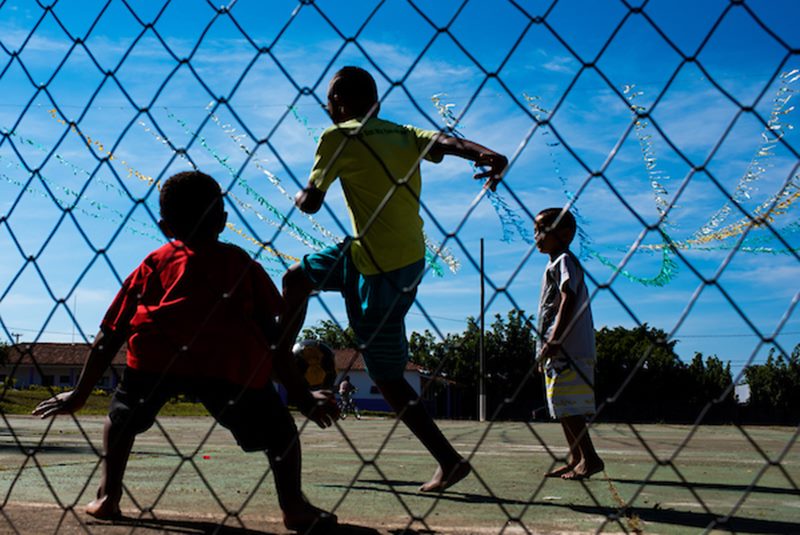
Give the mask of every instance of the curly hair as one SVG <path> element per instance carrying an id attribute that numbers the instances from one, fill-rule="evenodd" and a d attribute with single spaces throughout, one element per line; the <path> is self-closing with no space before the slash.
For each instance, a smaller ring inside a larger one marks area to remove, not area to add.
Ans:
<path id="1" fill-rule="evenodd" d="M 198 171 L 187 171 L 173 175 L 162 185 L 159 200 L 161 217 L 175 236 L 182 241 L 196 241 L 216 238 L 221 229 L 224 216 L 224 212 L 221 188 L 217 182 L 209 175 Z"/>

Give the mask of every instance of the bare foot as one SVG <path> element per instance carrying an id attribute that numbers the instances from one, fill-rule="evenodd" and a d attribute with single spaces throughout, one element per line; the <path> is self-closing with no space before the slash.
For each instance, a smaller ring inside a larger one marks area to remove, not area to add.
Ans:
<path id="1" fill-rule="evenodd" d="M 287 529 L 303 533 L 329 533 L 332 528 L 337 525 L 338 519 L 336 515 L 313 506 L 307 503 L 296 510 L 290 512 L 284 511 L 283 516 L 284 525 Z"/>
<path id="2" fill-rule="evenodd" d="M 113 520 L 121 518 L 122 514 L 118 503 L 111 502 L 107 496 L 105 496 L 94 500 L 88 504 L 85 511 L 88 515 L 101 520 Z"/>
<path id="3" fill-rule="evenodd" d="M 441 466 L 438 467 L 433 477 L 426 483 L 421 486 L 419 492 L 435 492 L 442 491 L 462 480 L 472 471 L 471 466 L 468 461 L 462 459 L 453 467 L 447 471 L 447 477 L 445 477 L 445 473 Z"/>
<path id="4" fill-rule="evenodd" d="M 548 477 L 552 478 L 559 477 L 568 472 L 573 470 L 574 466 L 575 465 L 569 464 L 566 465 L 546 473 L 544 477 Z"/>
<path id="5" fill-rule="evenodd" d="M 562 474 L 560 477 L 565 480 L 577 480 L 588 479 L 593 475 L 604 470 L 604 463 L 599 458 L 592 462 L 588 462 L 584 460 L 580 462 L 571 470 Z"/>

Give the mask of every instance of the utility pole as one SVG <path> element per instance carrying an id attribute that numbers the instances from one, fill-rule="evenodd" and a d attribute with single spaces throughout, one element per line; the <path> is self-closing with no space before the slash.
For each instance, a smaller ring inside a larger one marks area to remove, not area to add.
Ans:
<path id="1" fill-rule="evenodd" d="M 480 422 L 486 422 L 486 402 L 485 379 L 485 357 L 484 346 L 485 334 L 484 310 L 485 306 L 484 263 L 484 239 L 480 238 L 480 318 L 479 351 L 479 396 L 478 413 Z"/>

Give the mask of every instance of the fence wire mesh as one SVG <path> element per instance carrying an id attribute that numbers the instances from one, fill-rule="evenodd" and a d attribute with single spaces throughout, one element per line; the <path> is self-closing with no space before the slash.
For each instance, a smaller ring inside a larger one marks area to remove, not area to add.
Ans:
<path id="1" fill-rule="evenodd" d="M 304 254 L 331 245 L 350 233 L 343 198 L 333 190 L 322 211 L 311 216 L 295 209 L 291 197 L 304 186 L 318 137 L 329 122 L 324 111 L 328 80 L 343 64 L 361 64 L 377 79 L 383 116 L 406 115 L 421 127 L 479 141 L 508 154 L 510 165 L 496 193 L 463 184 L 474 171 L 424 167 L 420 201 L 426 236 L 426 275 L 410 315 L 413 358 L 430 349 L 422 395 L 436 414 L 437 396 L 455 396 L 454 360 L 477 359 L 475 340 L 451 336 L 453 316 L 496 317 L 499 328 L 533 324 L 541 268 L 533 238 L 534 215 L 548 205 L 565 206 L 579 221 L 575 248 L 583 263 L 597 323 L 605 325 L 604 312 L 650 337 L 634 349 L 611 387 L 599 387 L 589 433 L 600 433 L 608 420 L 643 471 L 632 476 L 624 459 L 610 459 L 601 485 L 593 480 L 571 481 L 581 504 L 564 503 L 548 479 L 517 466 L 509 475 L 521 478 L 514 499 L 481 462 L 515 419 L 521 446 L 498 459 L 507 466 L 536 450 L 551 471 L 566 459 L 565 442 L 529 413 L 543 404 L 542 380 L 532 361 L 534 329 L 507 342 L 528 344 L 511 370 L 491 359 L 504 348 L 487 339 L 488 368 L 470 376 L 477 382 L 493 375 L 487 421 L 451 431 L 474 435 L 462 454 L 473 464 L 474 492 L 458 495 L 461 502 L 492 505 L 497 523 L 438 520 L 453 504 L 445 491 L 419 505 L 395 474 L 392 442 L 405 440 L 403 423 L 390 419 L 370 447 L 358 443 L 369 421 L 338 423 L 330 430 L 356 468 L 319 485 L 337 490 L 330 508 L 344 521 L 361 513 L 348 509 L 348 497 L 367 488 L 373 472 L 381 488 L 381 527 L 410 532 L 646 531 L 650 520 L 669 530 L 780 532 L 800 531 L 791 514 L 800 504 L 797 428 L 788 426 L 777 439 L 731 418 L 724 433 L 752 456 L 724 500 L 709 492 L 723 484 L 704 480 L 691 461 L 696 444 L 744 378 L 743 368 L 763 362 L 766 351 L 797 368 L 798 226 L 794 203 L 800 196 L 800 156 L 791 123 L 800 49 L 781 17 L 796 7 L 738 0 L 703 6 L 642 1 L 574 2 L 475 1 L 443 3 L 391 0 L 342 5 L 331 2 L 140 2 L 112 0 L 91 3 L 0 1 L 0 177 L 1 203 L 0 329 L 6 342 L 1 400 L 10 400 L 19 374 L 50 379 L 45 398 L 76 377 L 55 378 L 38 351 L 53 340 L 88 343 L 109 299 L 143 256 L 162 241 L 157 204 L 160 184 L 176 171 L 201 168 L 221 181 L 229 218 L 223 238 L 244 248 L 276 279 Z M 82 514 L 80 504 L 92 496 L 104 456 L 96 428 L 79 414 L 35 424 L 13 416 L 5 403 L 3 441 L 1 532 L 27 533 L 31 525 L 10 511 L 33 483 L 45 492 L 26 500 L 55 505 L 61 513 L 53 531 L 99 532 L 105 527 Z M 141 497 L 135 480 L 125 482 L 125 498 L 134 510 L 128 528 L 166 529 L 158 508 L 185 489 L 182 473 L 196 476 L 217 517 L 186 529 L 239 533 L 260 529 L 246 517 L 271 483 L 272 471 L 252 465 L 248 480 L 235 482 L 203 463 L 205 452 L 217 444 L 218 426 L 211 419 L 187 441 L 179 420 L 157 419 L 153 434 L 166 446 L 145 463 L 160 484 L 155 494 Z M 626 405 L 658 361 L 693 325 L 724 338 L 747 335 L 747 349 L 737 351 L 732 380 L 716 390 L 697 384 L 679 395 L 698 400 L 671 439 L 663 439 Z M 772 491 L 790 512 L 775 520 L 742 514 L 768 473 L 779 475 Z M 344 334 L 348 321 L 338 295 L 313 296 L 309 316 Z M 79 449 L 93 459 L 67 481 L 47 455 L 67 446 Z M 324 446 L 304 450 L 305 456 L 326 456 L 324 436 L 300 418 L 300 439 Z M 664 470 L 684 501 L 658 512 Z M 539 526 L 537 516 L 544 507 L 559 507 L 560 523 Z M 459 414 L 448 406 L 447 416 L 478 417 L 472 398 Z M 476 237 L 491 234 L 488 269 Z M 458 294 L 476 295 L 485 281 L 486 303 L 467 302 Z M 355 355 L 338 377 L 357 371 Z M 738 63 L 754 66 L 742 81 Z M 721 442 L 719 457 L 737 456 Z M 651 331 L 656 315 L 665 331 Z M 407 471 L 427 470 L 416 461 Z"/>

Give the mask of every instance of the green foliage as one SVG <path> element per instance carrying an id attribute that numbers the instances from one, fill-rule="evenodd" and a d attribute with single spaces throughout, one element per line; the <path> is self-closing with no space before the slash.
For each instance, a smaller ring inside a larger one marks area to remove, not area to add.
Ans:
<path id="1" fill-rule="evenodd" d="M 698 352 L 689 365 L 682 362 L 675 351 L 676 340 L 670 340 L 665 331 L 644 324 L 633 328 L 618 327 L 601 329 L 596 332 L 597 361 L 596 370 L 596 395 L 601 419 L 647 421 L 726 421 L 733 418 L 735 404 L 730 366 L 714 356 L 705 359 Z"/>
<path id="2" fill-rule="evenodd" d="M 678 342 L 664 331 L 645 324 L 637 327 L 605 327 L 596 331 L 597 360 L 595 378 L 599 420 L 694 422 L 730 422 L 737 414 L 730 364 L 713 355 L 706 357 L 698 352 L 689 364 L 682 362 L 674 349 Z M 505 316 L 495 315 L 485 334 L 485 379 L 488 417 L 504 419 L 529 419 L 532 410 L 545 408 L 545 401 L 542 376 L 534 368 L 534 330 L 524 311 L 512 310 Z M 428 330 L 411 333 L 409 344 L 411 360 L 429 371 L 432 377 L 446 379 L 430 386 L 432 398 L 447 393 L 449 405 L 457 405 L 457 416 L 476 418 L 480 374 L 479 361 L 480 327 L 476 318 L 468 317 L 465 331 L 438 336 Z M 772 358 L 763 368 L 753 367 L 747 372 L 752 391 L 756 388 L 752 404 L 767 407 L 766 399 L 784 411 L 800 406 L 797 396 L 800 391 L 800 345 L 790 359 Z M 313 328 L 304 330 L 303 337 L 322 340 L 337 348 L 354 346 L 352 330 L 343 331 L 334 321 L 326 320 Z"/>
<path id="3" fill-rule="evenodd" d="M 617 327 L 597 330 L 596 399 L 600 408 L 599 419 L 604 420 L 716 422 L 732 420 L 736 408 L 730 366 L 715 356 L 696 354 L 690 365 L 682 362 L 675 351 L 677 341 L 668 339 L 667 332 L 645 325 L 633 328 Z M 522 311 L 511 310 L 506 317 L 496 316 L 485 334 L 487 408 L 489 416 L 504 419 L 529 419 L 532 410 L 545 408 L 545 401 L 542 376 L 534 368 L 534 334 L 532 326 Z M 460 406 L 461 417 L 476 417 L 479 376 L 479 360 L 478 353 L 480 330 L 476 318 L 468 318 L 464 333 L 446 335 L 443 339 L 435 337 L 430 331 L 412 334 L 410 340 L 411 360 L 430 370 L 433 375 L 453 380 L 463 402 Z"/>
<path id="4" fill-rule="evenodd" d="M 513 310 L 504 318 L 498 314 L 489 328 L 485 330 L 484 346 L 485 378 L 488 415 L 506 419 L 529 419 L 532 409 L 543 405 L 540 376 L 533 371 L 533 327 L 523 311 Z M 480 374 L 480 326 L 475 318 L 468 317 L 466 330 L 460 334 L 449 334 L 438 340 L 428 329 L 423 333 L 412 333 L 410 340 L 410 355 L 413 362 L 431 371 L 432 375 L 446 378 L 454 382 L 461 398 L 469 401 L 461 404 L 461 416 L 474 417 L 477 411 L 477 403 Z"/>
<path id="5" fill-rule="evenodd" d="M 302 330 L 300 339 L 319 340 L 327 344 L 334 349 L 354 348 L 357 346 L 354 333 L 351 327 L 347 327 L 343 330 L 337 323 L 331 320 L 322 320 L 317 325 Z"/>
<path id="6" fill-rule="evenodd" d="M 800 344 L 797 344 L 787 359 L 781 352 L 775 357 L 775 347 L 771 348 L 765 363 L 758 365 L 752 365 L 745 368 L 744 374 L 750 389 L 750 397 L 747 404 L 747 418 L 753 420 L 797 424 L 800 419 Z"/>

